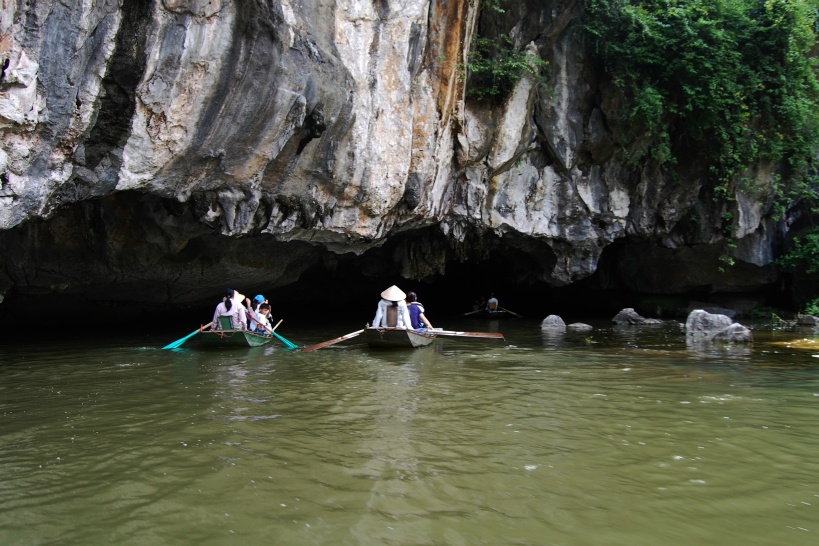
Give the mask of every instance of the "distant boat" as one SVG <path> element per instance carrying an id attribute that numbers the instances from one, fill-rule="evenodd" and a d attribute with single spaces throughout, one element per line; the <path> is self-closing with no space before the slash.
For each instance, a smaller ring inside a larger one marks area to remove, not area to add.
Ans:
<path id="1" fill-rule="evenodd" d="M 421 331 L 409 330 L 402 328 L 393 328 L 387 327 L 383 328 L 367 327 L 365 331 L 366 340 L 369 346 L 375 348 L 417 348 L 430 345 L 438 335 L 435 331 Z"/>
<path id="2" fill-rule="evenodd" d="M 514 317 L 515 315 L 508 311 L 504 309 L 491 310 L 487 309 L 483 309 L 467 313 L 463 316 L 469 316 L 473 318 L 484 319 L 490 319 L 494 320 Z"/>

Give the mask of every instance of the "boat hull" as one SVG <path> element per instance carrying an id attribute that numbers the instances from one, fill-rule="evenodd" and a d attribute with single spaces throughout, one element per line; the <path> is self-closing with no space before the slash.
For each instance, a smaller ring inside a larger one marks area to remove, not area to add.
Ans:
<path id="1" fill-rule="evenodd" d="M 434 332 L 420 332 L 398 328 L 376 328 L 370 327 L 365 329 L 365 334 L 368 345 L 374 348 L 417 348 L 430 345 L 437 336 Z"/>
<path id="2" fill-rule="evenodd" d="M 513 316 L 508 312 L 504 310 L 500 310 L 492 311 L 484 309 L 473 313 L 469 313 L 469 317 L 473 318 L 495 320 L 509 318 Z"/>
<path id="3" fill-rule="evenodd" d="M 266 345 L 272 342 L 274 338 L 271 336 L 267 336 L 241 330 L 210 330 L 202 332 L 196 337 L 198 344 L 204 347 L 257 347 Z"/>

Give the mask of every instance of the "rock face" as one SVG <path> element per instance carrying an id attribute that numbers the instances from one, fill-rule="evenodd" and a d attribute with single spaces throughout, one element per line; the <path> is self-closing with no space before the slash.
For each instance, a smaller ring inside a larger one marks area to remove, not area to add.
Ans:
<path id="1" fill-rule="evenodd" d="M 481 2 L 466 0 L 88 0 L 82 3 L 12 0 L 0 9 L 0 232 L 0 293 L 43 294 L 58 292 L 157 302 L 193 302 L 223 289 L 226 281 L 239 277 L 251 285 L 287 286 L 312 266 L 332 270 L 352 255 L 351 267 L 365 274 L 397 275 L 410 279 L 435 279 L 457 263 L 502 259 L 513 262 L 509 280 L 565 287 L 596 274 L 596 286 L 656 293 L 757 290 L 777 281 L 772 249 L 785 224 L 774 220 L 763 199 L 736 198 L 720 206 L 701 194 L 708 166 L 688 161 L 672 177 L 648 163 L 637 169 L 627 165 L 615 116 L 618 96 L 596 72 L 576 20 L 583 2 L 569 0 L 513 2 L 503 14 L 480 9 Z M 491 37 L 503 33 L 548 62 L 543 83 L 527 75 L 495 106 L 466 99 L 462 67 L 476 34 Z M 722 218 L 726 212 L 738 219 L 731 234 L 737 248 L 727 248 Z M 720 271 L 719 259 L 727 254 L 736 262 L 728 273 Z"/>

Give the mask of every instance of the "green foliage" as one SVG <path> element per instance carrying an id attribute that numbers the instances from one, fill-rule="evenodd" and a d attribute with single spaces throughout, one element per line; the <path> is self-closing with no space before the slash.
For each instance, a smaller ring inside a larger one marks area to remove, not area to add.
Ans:
<path id="1" fill-rule="evenodd" d="M 806 314 L 815 316 L 819 316 L 819 298 L 815 298 L 807 303 L 805 307 L 804 312 Z"/>
<path id="2" fill-rule="evenodd" d="M 481 0 L 481 8 L 487 8 L 492 11 L 499 13 L 505 13 L 505 10 L 501 7 L 505 0 Z"/>
<path id="3" fill-rule="evenodd" d="M 502 35 L 494 39 L 479 37 L 474 38 L 468 57 L 466 68 L 469 79 L 469 84 L 467 88 L 467 96 L 479 100 L 497 100 L 507 95 L 526 73 L 533 76 L 539 81 L 543 81 L 540 71 L 549 64 L 538 56 L 526 51 L 517 51 L 512 40 L 508 35 Z"/>
<path id="4" fill-rule="evenodd" d="M 463 69 L 463 74 L 467 79 L 466 97 L 479 100 L 496 102 L 504 98 L 525 75 L 530 75 L 543 84 L 545 80 L 541 73 L 549 64 L 537 55 L 527 51 L 521 51 L 516 48 L 512 39 L 508 34 L 501 34 L 497 36 L 487 37 L 478 35 L 473 38 L 467 61 Z M 480 8 L 491 16 L 505 13 L 503 6 L 508 0 L 480 0 Z"/>
<path id="5" fill-rule="evenodd" d="M 805 267 L 805 271 L 810 275 L 819 275 L 819 228 L 815 228 L 803 236 L 793 240 L 793 244 L 789 252 L 780 258 L 777 262 L 779 266 L 786 270 L 793 270 L 800 266 Z"/>
<path id="6" fill-rule="evenodd" d="M 620 115 L 634 131 L 633 137 L 649 135 L 653 145 L 631 159 L 635 162 L 648 154 L 660 163 L 673 163 L 672 138 L 683 138 L 697 142 L 707 151 L 715 185 L 727 186 L 742 170 L 760 161 L 783 161 L 793 177 L 802 178 L 812 171 L 814 152 L 819 145 L 819 88 L 810 49 L 816 45 L 818 0 L 586 0 L 584 28 L 611 79 L 624 95 L 625 109 Z"/>

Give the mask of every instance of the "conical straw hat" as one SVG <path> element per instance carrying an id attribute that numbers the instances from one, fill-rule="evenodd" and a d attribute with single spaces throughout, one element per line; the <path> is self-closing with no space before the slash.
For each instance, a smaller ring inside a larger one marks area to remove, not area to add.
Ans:
<path id="1" fill-rule="evenodd" d="M 382 298 L 388 301 L 400 301 L 406 299 L 406 294 L 396 286 L 394 285 L 380 293 Z"/>

